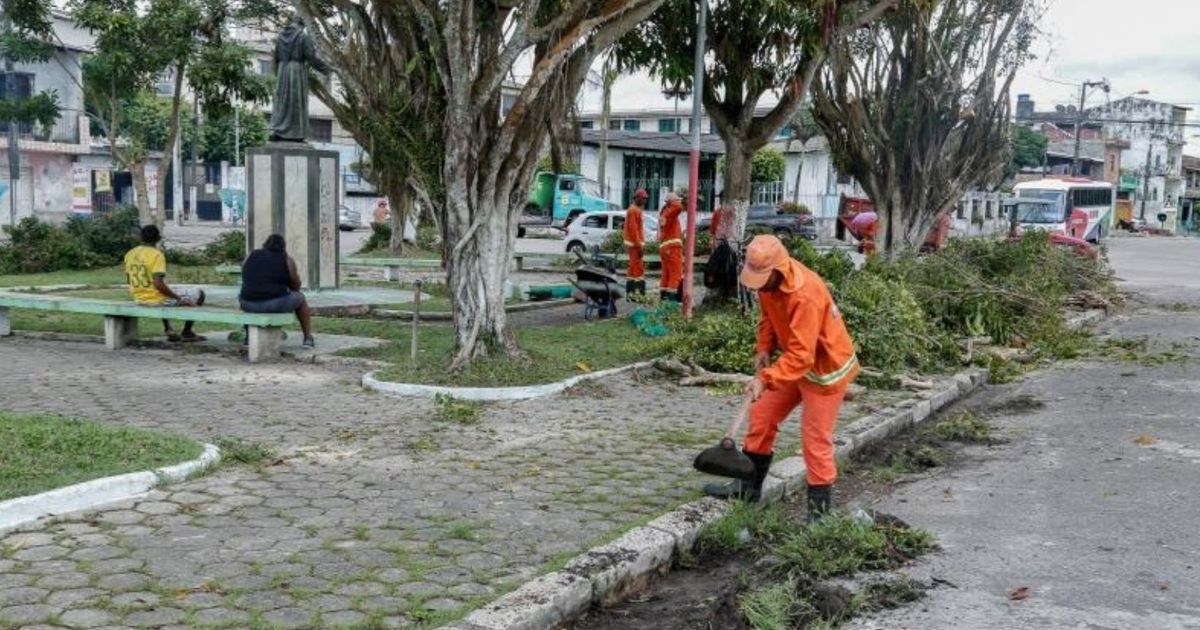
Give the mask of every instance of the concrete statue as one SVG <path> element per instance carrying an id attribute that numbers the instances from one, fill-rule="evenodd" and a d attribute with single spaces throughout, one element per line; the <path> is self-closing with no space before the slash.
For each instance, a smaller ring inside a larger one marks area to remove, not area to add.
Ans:
<path id="1" fill-rule="evenodd" d="M 310 67 L 323 74 L 329 74 L 331 68 L 319 56 L 311 39 L 307 33 L 303 21 L 296 16 L 280 33 L 277 39 L 274 52 L 274 62 L 277 80 L 269 126 L 271 141 L 303 142 L 307 139 L 309 126 L 308 107 Z"/>

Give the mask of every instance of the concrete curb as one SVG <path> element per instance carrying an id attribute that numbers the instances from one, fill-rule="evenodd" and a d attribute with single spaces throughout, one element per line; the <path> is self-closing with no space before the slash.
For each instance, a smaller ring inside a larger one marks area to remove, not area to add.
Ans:
<path id="1" fill-rule="evenodd" d="M 376 371 L 369 372 L 362 377 L 362 387 L 391 395 L 430 398 L 441 394 L 464 400 L 487 401 L 521 400 L 549 396 L 563 391 L 581 382 L 605 377 L 636 369 L 653 366 L 652 360 L 619 367 L 582 374 L 557 382 L 537 385 L 505 387 L 457 387 L 413 384 L 382 381 L 375 378 Z"/>
<path id="2" fill-rule="evenodd" d="M 577 617 L 593 605 L 611 604 L 641 587 L 656 573 L 666 573 L 674 557 L 683 552 L 690 552 L 702 529 L 725 514 L 731 503 L 705 498 L 682 506 L 641 527 L 635 528 L 615 541 L 592 549 L 578 556 L 562 569 L 540 577 L 455 622 L 442 626 L 442 630 L 548 630 Z M 921 423 L 940 410 L 986 383 L 987 370 L 973 368 L 940 380 L 933 389 L 921 393 L 918 399 L 858 420 L 838 432 L 835 438 L 837 456 L 842 457 Z M 765 500 L 779 500 L 791 492 L 805 487 L 806 469 L 801 457 L 796 456 L 774 463 L 764 487 Z"/>
<path id="3" fill-rule="evenodd" d="M 197 472 L 202 471 L 216 464 L 220 459 L 220 450 L 213 444 L 204 444 L 201 456 L 197 459 L 149 471 L 143 471 L 95 479 L 29 496 L 20 497 L 0 502 L 0 532 L 49 516 L 90 509 L 106 504 L 142 496 L 158 485 L 182 480 Z"/>

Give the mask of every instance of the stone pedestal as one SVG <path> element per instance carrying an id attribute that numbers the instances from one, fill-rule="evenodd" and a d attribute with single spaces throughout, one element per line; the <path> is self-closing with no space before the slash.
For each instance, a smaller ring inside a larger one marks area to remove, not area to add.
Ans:
<path id="1" fill-rule="evenodd" d="M 246 218 L 247 252 L 259 248 L 270 233 L 278 233 L 286 239 L 288 253 L 295 260 L 303 287 L 307 289 L 335 289 L 338 285 L 339 246 L 338 241 L 339 158 L 338 152 L 318 150 L 305 143 L 272 143 L 247 151 L 247 211 Z"/>

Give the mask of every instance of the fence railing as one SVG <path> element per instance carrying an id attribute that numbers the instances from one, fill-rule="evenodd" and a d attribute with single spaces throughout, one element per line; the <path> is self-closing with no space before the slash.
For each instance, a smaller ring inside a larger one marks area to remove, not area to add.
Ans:
<path id="1" fill-rule="evenodd" d="M 766 204 L 778 204 L 786 200 L 785 196 L 784 181 L 775 181 L 773 182 L 753 182 L 751 185 L 751 203 L 759 205 Z"/>
<path id="2" fill-rule="evenodd" d="M 80 144 L 80 118 L 82 114 L 77 111 L 64 110 L 54 124 L 48 127 L 44 127 L 36 123 L 16 123 L 18 139 L 22 141 L 52 142 L 67 144 Z M 6 138 L 10 123 L 6 121 L 0 121 L 0 137 Z"/>

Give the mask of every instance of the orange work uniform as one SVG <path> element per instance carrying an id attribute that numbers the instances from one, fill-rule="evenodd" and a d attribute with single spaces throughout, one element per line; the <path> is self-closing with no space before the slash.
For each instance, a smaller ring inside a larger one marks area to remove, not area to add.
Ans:
<path id="1" fill-rule="evenodd" d="M 833 441 L 834 425 L 847 388 L 860 370 L 855 349 L 840 312 L 822 278 L 796 260 L 790 258 L 787 265 L 779 270 L 784 280 L 777 291 L 758 291 L 762 315 L 758 326 L 756 352 L 780 352 L 773 364 L 757 373 L 767 389 L 751 407 L 749 428 L 743 447 L 744 452 L 762 455 L 772 455 L 779 426 L 800 402 L 804 403 L 801 421 L 802 448 L 810 487 L 832 485 L 837 475 Z"/>
<path id="2" fill-rule="evenodd" d="M 662 268 L 662 276 L 660 282 L 660 291 L 665 299 L 681 300 L 680 294 L 683 276 L 683 252 L 682 231 L 679 217 L 683 209 L 681 201 L 677 199 L 672 199 L 665 204 L 660 214 L 659 240 L 660 244 L 660 257 Z"/>
<path id="3" fill-rule="evenodd" d="M 643 256 L 645 240 L 644 236 L 643 213 L 640 205 L 634 203 L 627 208 L 623 230 L 623 239 L 629 258 L 629 265 L 626 275 L 627 281 L 636 282 L 642 282 L 645 273 Z"/>

